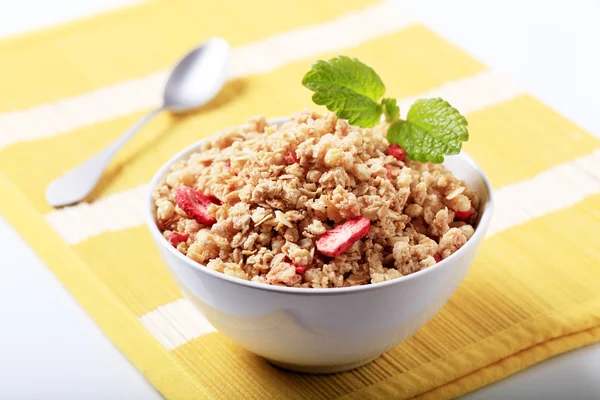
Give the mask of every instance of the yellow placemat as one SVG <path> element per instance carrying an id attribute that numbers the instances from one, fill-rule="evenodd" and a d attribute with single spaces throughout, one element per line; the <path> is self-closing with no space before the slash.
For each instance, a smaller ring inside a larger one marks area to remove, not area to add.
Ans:
<path id="1" fill-rule="evenodd" d="M 390 4 L 369 0 L 295 1 L 256 0 L 249 10 L 232 1 L 208 2 L 174 0 L 148 3 L 49 30 L 0 42 L 0 212 L 11 222 L 110 338 L 164 396 L 175 399 L 204 398 L 452 398 L 502 378 L 546 358 L 600 340 L 600 234 L 600 142 L 593 137 L 433 33 Z M 342 53 L 359 57 L 381 74 L 390 95 L 398 96 L 403 106 L 414 96 L 442 95 L 469 117 L 471 141 L 464 147 L 486 169 L 497 191 L 497 208 L 490 232 L 470 273 L 451 300 L 425 328 L 366 367 L 333 376 L 309 376 L 280 371 L 211 330 L 184 300 L 162 264 L 143 223 L 142 198 L 149 178 L 174 152 L 222 127 L 238 124 L 252 114 L 284 115 L 311 105 L 310 93 L 299 84 L 302 76 L 314 60 Z M 215 101 L 191 116 L 176 117 L 163 114 L 150 124 L 119 154 L 88 203 L 53 211 L 44 201 L 44 189 L 51 180 L 93 154 L 122 133 L 140 114 L 158 104 L 165 71 L 185 51 L 213 34 L 226 37 L 234 48 L 234 77 Z"/>

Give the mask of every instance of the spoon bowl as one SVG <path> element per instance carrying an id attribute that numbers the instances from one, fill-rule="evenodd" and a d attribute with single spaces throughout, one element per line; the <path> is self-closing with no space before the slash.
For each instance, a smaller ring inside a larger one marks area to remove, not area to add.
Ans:
<path id="1" fill-rule="evenodd" d="M 230 47 L 227 41 L 221 38 L 213 38 L 186 55 L 174 68 L 166 84 L 163 97 L 163 108 L 173 112 L 186 112 L 205 104 L 216 96 L 229 76 L 230 62 Z"/>

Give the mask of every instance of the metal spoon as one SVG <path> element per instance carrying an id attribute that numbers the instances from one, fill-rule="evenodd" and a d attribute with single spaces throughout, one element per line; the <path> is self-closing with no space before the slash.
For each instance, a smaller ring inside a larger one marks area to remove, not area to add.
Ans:
<path id="1" fill-rule="evenodd" d="M 184 112 L 202 106 L 215 97 L 221 89 L 229 74 L 230 48 L 226 40 L 219 38 L 212 38 L 190 52 L 176 65 L 167 81 L 163 95 L 163 104 L 160 108 L 153 110 L 143 117 L 122 136 L 99 153 L 79 166 L 69 171 L 49 184 L 46 191 L 46 199 L 51 206 L 58 207 L 76 203 L 86 198 L 94 189 L 106 167 L 123 145 L 146 123 L 161 111 Z"/>

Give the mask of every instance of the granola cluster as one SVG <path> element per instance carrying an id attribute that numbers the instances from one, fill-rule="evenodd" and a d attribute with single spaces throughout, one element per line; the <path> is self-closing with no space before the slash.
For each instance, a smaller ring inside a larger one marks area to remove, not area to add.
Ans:
<path id="1" fill-rule="evenodd" d="M 278 126 L 269 124 L 261 117 L 212 138 L 187 159 L 177 162 L 153 193 L 158 228 L 177 250 L 209 268 L 242 279 L 281 286 L 318 288 L 351 286 L 380 282 L 400 277 L 431 266 L 454 253 L 472 237 L 479 204 L 477 195 L 441 165 L 417 162 L 405 159 L 403 150 L 388 143 L 385 137 L 387 126 L 382 125 L 369 130 L 353 126 L 331 114 L 303 113 L 294 114 L 289 121 Z"/>

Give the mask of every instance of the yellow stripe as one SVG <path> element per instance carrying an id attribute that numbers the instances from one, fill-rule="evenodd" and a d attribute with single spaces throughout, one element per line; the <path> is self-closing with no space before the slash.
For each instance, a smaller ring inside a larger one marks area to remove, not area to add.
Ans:
<path id="1" fill-rule="evenodd" d="M 183 54 L 210 36 L 223 36 L 234 46 L 251 42 L 277 32 L 326 21 L 340 14 L 358 9 L 375 2 L 371 0 L 332 0 L 319 3 L 318 10 L 304 6 L 301 2 L 288 4 L 283 8 L 278 0 L 256 0 L 251 2 L 252 12 L 246 12 L 236 0 L 206 1 L 188 1 L 174 0 L 166 7 L 160 2 L 151 2 L 121 11 L 105 14 L 59 28 L 28 35 L 24 37 L 0 42 L 0 93 L 4 93 L 0 101 L 0 112 L 10 111 L 57 100 L 64 97 L 76 95 L 124 80 L 140 77 L 169 67 Z"/>
<path id="2" fill-rule="evenodd" d="M 164 349 L 139 322 L 127 303 L 120 301 L 109 286 L 105 285 L 44 221 L 26 199 L 0 171 L 0 211 L 10 224 L 14 226 L 23 238 L 34 250 L 116 346 L 145 376 L 162 394 L 171 398 L 205 398 L 208 394 L 191 373 L 183 369 L 174 359 L 172 354 Z"/>
<path id="3" fill-rule="evenodd" d="M 289 373 L 271 365 L 261 358 L 239 347 L 219 333 L 212 333 L 196 339 L 184 345 L 173 351 L 179 359 L 215 398 L 236 398 L 245 399 L 249 398 L 264 399 L 303 399 L 307 400 L 320 399 L 331 399 L 364 387 L 364 377 L 370 375 L 370 368 L 365 368 L 344 374 L 324 376 L 315 376 Z M 227 384 L 231 379 L 231 371 L 236 371 L 236 385 Z M 210 373 L 208 373 L 207 365 L 210 365 Z"/>
<path id="4" fill-rule="evenodd" d="M 543 343 L 523 351 L 512 357 L 505 358 L 500 361 L 441 387 L 413 398 L 423 400 L 453 399 L 487 385 L 505 378 L 553 356 L 591 344 L 600 341 L 600 328 L 593 328 L 589 330 L 580 332 Z"/>
<path id="5" fill-rule="evenodd" d="M 81 259 L 96 276 L 110 287 L 115 295 L 122 301 L 127 304 L 137 316 L 153 310 L 157 307 L 175 300 L 181 297 L 181 293 L 167 271 L 158 253 L 148 230 L 144 225 L 134 228 L 117 232 L 109 232 L 72 246 Z"/>
<path id="6" fill-rule="evenodd" d="M 600 145 L 600 141 L 529 95 L 523 95 L 511 101 L 468 115 L 470 139 L 463 148 L 479 162 L 490 178 L 494 186 L 497 187 L 531 177 L 553 166 L 586 154 Z"/>
<path id="7" fill-rule="evenodd" d="M 120 191 L 148 181 L 162 163 L 166 162 L 176 151 L 219 129 L 241 123 L 249 116 L 259 114 L 270 116 L 288 115 L 311 105 L 311 93 L 300 84 L 301 78 L 314 60 L 305 60 L 285 67 L 272 73 L 240 79 L 230 82 L 218 98 L 212 103 L 195 114 L 184 117 L 178 117 L 162 114 L 119 153 L 117 160 L 108 170 L 93 197 Z M 446 42 L 421 26 L 417 26 L 388 36 L 380 38 L 353 49 L 343 50 L 344 54 L 358 57 L 370 64 L 380 73 L 387 87 L 387 94 L 397 97 L 409 97 L 428 90 L 448 81 L 471 75 L 483 70 L 483 66 L 464 55 Z M 0 152 L 0 167 L 31 199 L 36 208 L 45 212 L 51 211 L 44 199 L 44 189 L 51 180 L 88 158 L 127 129 L 142 114 L 137 114 L 81 129 L 72 133 L 34 142 L 16 144 Z M 425 43 L 429 51 L 421 56 L 425 60 L 408 62 L 415 43 Z M 448 57 L 456 61 L 457 67 L 436 69 Z M 391 50 L 398 56 L 384 60 L 378 55 Z M 47 158 L 59 151 L 61 155 L 49 163 Z M 324 55 L 323 59 L 336 53 Z M 64 149 L 78 149 L 71 152 Z"/>

